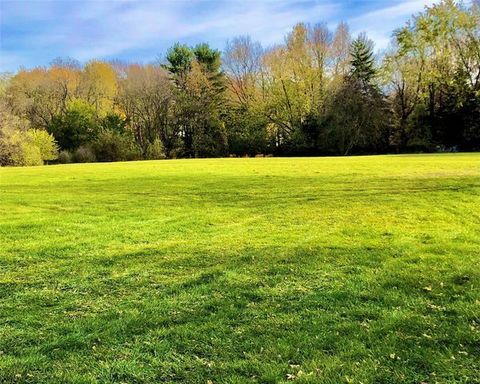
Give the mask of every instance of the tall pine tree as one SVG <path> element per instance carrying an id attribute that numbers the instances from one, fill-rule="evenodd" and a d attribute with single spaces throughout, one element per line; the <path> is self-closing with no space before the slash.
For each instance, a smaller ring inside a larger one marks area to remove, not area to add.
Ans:
<path id="1" fill-rule="evenodd" d="M 375 82 L 376 70 L 372 43 L 362 34 L 351 43 L 351 53 L 350 70 L 345 78 L 342 86 L 337 92 L 333 100 L 331 114 L 332 128 L 335 144 L 339 152 L 346 155 L 353 151 L 367 153 L 384 151 L 388 144 L 388 124 L 389 118 L 388 113 L 382 92 Z"/>
<path id="2" fill-rule="evenodd" d="M 354 80 L 358 81 L 365 87 L 371 86 L 374 78 L 376 74 L 374 54 L 373 52 L 372 43 L 362 34 L 352 42 L 351 49 L 351 62 L 350 77 Z"/>
<path id="3" fill-rule="evenodd" d="M 176 85 L 176 93 L 175 114 L 176 124 L 180 129 L 183 145 L 183 156 L 190 157 L 208 157 L 225 155 L 226 146 L 226 135 L 222 117 L 225 90 L 224 75 L 221 69 L 221 53 L 217 50 L 213 49 L 207 44 L 200 44 L 192 48 L 177 43 L 167 52 L 167 62 L 165 66 L 170 72 Z"/>

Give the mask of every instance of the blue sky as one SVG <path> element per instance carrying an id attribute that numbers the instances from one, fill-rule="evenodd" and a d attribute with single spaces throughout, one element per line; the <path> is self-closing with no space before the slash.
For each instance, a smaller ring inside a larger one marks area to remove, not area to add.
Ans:
<path id="1" fill-rule="evenodd" d="M 266 46 L 282 42 L 285 34 L 297 22 L 315 23 L 325 22 L 333 29 L 341 19 L 348 22 L 354 34 L 365 32 L 375 41 L 377 49 L 384 49 L 389 42 L 392 30 L 402 25 L 412 15 L 422 10 L 424 6 L 432 4 L 435 0 L 217 0 L 137 0 L 0 0 L 0 71 L 15 71 L 21 66 L 28 68 L 47 64 L 56 57 L 71 57 L 83 62 L 93 58 L 148 62 L 156 60 L 176 41 L 192 45 L 204 41 L 219 49 L 224 48 L 226 40 L 235 36 L 248 34 Z"/>

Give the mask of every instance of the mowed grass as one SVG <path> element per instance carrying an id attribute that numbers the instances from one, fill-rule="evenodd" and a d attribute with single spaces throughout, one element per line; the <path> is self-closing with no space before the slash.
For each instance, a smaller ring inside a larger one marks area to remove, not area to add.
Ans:
<path id="1" fill-rule="evenodd" d="M 453 154 L 332 158 L 288 158 L 181 160 L 0 169 L 0 383 L 267 383 L 480 383 L 480 154 Z"/>

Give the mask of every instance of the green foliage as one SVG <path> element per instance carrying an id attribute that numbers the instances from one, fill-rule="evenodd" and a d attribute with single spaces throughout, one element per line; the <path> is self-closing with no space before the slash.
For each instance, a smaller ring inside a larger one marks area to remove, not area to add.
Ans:
<path id="1" fill-rule="evenodd" d="M 192 51 L 194 55 L 196 60 L 203 65 L 204 65 L 207 71 L 212 73 L 216 73 L 220 70 L 221 64 L 221 55 L 220 51 L 213 49 L 206 43 L 202 43 L 194 47 Z"/>
<path id="2" fill-rule="evenodd" d="M 161 140 L 157 138 L 153 142 L 148 145 L 145 155 L 145 159 L 153 160 L 160 159 L 164 159 L 165 157 L 164 148 L 163 144 Z"/>
<path id="3" fill-rule="evenodd" d="M 72 159 L 73 157 L 74 162 L 83 163 L 87 163 L 94 162 L 97 160 L 94 151 L 90 145 L 83 145 L 79 147 L 73 152 Z"/>
<path id="4" fill-rule="evenodd" d="M 480 80 L 478 69 L 480 65 L 480 14 L 474 4 L 470 8 L 450 0 L 445 0 L 429 8 L 413 19 L 403 28 L 396 31 L 397 52 L 387 57 L 387 61 L 395 63 L 392 72 L 391 83 L 394 87 L 393 97 L 395 113 L 397 117 L 400 135 L 400 146 L 408 149 L 412 147 L 419 137 L 423 137 L 425 148 L 443 148 L 467 150 L 475 150 L 480 148 L 480 136 L 478 136 L 478 112 Z"/>
<path id="5" fill-rule="evenodd" d="M 66 164 L 74 162 L 73 161 L 73 157 L 72 153 L 66 150 L 63 150 L 59 152 L 58 158 L 58 162 L 62 164 Z"/>
<path id="6" fill-rule="evenodd" d="M 23 139 L 22 134 L 28 129 L 28 123 L 11 113 L 6 104 L 0 101 L 0 166 L 17 165 L 15 160 L 22 156 L 21 155 L 22 150 L 21 146 Z"/>
<path id="7" fill-rule="evenodd" d="M 100 124 L 103 130 L 116 132 L 120 134 L 126 133 L 128 129 L 128 124 L 127 120 L 123 118 L 119 115 L 110 111 L 101 121 Z"/>
<path id="8" fill-rule="evenodd" d="M 248 155 L 253 156 L 257 154 L 264 154 L 270 152 L 269 143 L 269 136 L 266 128 L 267 126 L 266 118 L 262 114 L 240 108 L 233 109 L 229 111 L 226 126 L 226 130 L 228 146 L 228 152 L 237 156 Z"/>
<path id="9" fill-rule="evenodd" d="M 226 153 L 227 145 L 224 123 L 221 116 L 223 108 L 225 88 L 223 74 L 220 69 L 220 53 L 216 50 L 211 49 L 207 44 L 201 44 L 192 49 L 188 48 L 194 59 L 188 59 L 188 66 L 179 63 L 187 62 L 186 47 L 177 44 L 169 52 L 166 59 L 171 63 L 167 67 L 174 77 L 176 85 L 176 94 L 175 125 L 181 127 L 178 136 L 183 142 L 183 155 L 187 157 L 212 157 L 221 156 Z"/>
<path id="10" fill-rule="evenodd" d="M 419 383 L 480 383 L 480 304 L 480 234 L 477 214 L 480 193 L 479 154 L 444 154 L 440 155 L 181 160 L 100 164 L 81 164 L 25 169 L 0 169 L 0 253 L 1 273 L 0 382 L 5 383 L 250 383 Z"/>
<path id="11" fill-rule="evenodd" d="M 330 123 L 330 131 L 329 138 L 340 154 L 347 155 L 354 150 L 365 153 L 374 152 L 381 152 L 388 144 L 388 124 L 390 119 L 388 110 L 382 96 L 376 87 L 371 87 L 360 82 L 353 78 L 338 91 L 333 99 L 329 117 Z"/>
<path id="12" fill-rule="evenodd" d="M 95 118 L 95 108 L 85 101 L 81 99 L 76 99 L 69 103 L 65 114 L 56 116 L 48 128 L 49 132 L 53 134 L 56 140 L 62 149 L 73 150 L 82 145 L 88 144 L 94 140 L 98 131 L 98 125 Z"/>
<path id="13" fill-rule="evenodd" d="M 367 39 L 365 35 L 362 35 L 352 42 L 351 49 L 351 62 L 350 77 L 366 86 L 371 85 L 376 73 L 374 62 L 373 43 Z"/>
<path id="14" fill-rule="evenodd" d="M 2 162 L 1 165 L 26 166 L 35 166 L 43 164 L 42 154 L 40 149 L 33 141 L 28 133 L 17 130 L 12 130 L 8 131 L 3 131 L 0 138 L 0 157 Z"/>
<path id="15" fill-rule="evenodd" d="M 141 159 L 141 150 L 135 141 L 131 131 L 128 128 L 127 120 L 117 114 L 111 113 L 105 116 L 100 122 L 101 128 L 92 146 L 97 160 L 110 162 L 115 161 L 119 161 L 136 160 Z"/>
<path id="16" fill-rule="evenodd" d="M 226 130 L 223 122 L 215 116 L 202 116 L 197 121 L 195 131 L 193 136 L 192 149 L 195 157 L 218 157 L 225 156 L 228 144 Z"/>
<path id="17" fill-rule="evenodd" d="M 92 146 L 97 160 L 102 162 L 106 161 L 108 162 L 119 161 L 136 160 L 141 159 L 141 153 L 140 149 L 135 142 L 130 134 L 126 133 L 121 133 L 114 130 L 103 130 L 98 135 Z"/>
<path id="18" fill-rule="evenodd" d="M 186 73 L 190 70 L 192 61 L 194 57 L 192 50 L 187 46 L 179 43 L 175 43 L 167 52 L 166 58 L 168 62 L 166 68 L 172 73 L 176 75 L 181 75 Z"/>
<path id="19" fill-rule="evenodd" d="M 329 126 L 326 138 L 333 147 L 337 149 L 337 153 L 347 155 L 353 152 L 362 153 L 383 152 L 388 148 L 390 135 L 389 131 L 390 115 L 387 104 L 380 89 L 374 81 L 377 72 L 375 67 L 372 43 L 368 41 L 365 35 L 361 35 L 351 43 L 351 65 L 350 72 L 332 98 L 326 120 Z"/>

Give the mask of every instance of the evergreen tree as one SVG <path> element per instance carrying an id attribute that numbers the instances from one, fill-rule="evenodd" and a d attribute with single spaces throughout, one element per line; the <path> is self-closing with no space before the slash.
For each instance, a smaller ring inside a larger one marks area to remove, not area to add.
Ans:
<path id="1" fill-rule="evenodd" d="M 351 65 L 349 73 L 346 77 L 342 86 L 334 96 L 330 113 L 331 126 L 334 145 L 341 154 L 348 155 L 352 150 L 365 153 L 384 152 L 388 145 L 389 116 L 383 94 L 374 81 L 376 71 L 374 62 L 373 45 L 363 33 L 351 43 Z"/>
<path id="2" fill-rule="evenodd" d="M 186 78 L 191 69 L 192 61 L 194 60 L 194 56 L 191 48 L 185 45 L 179 43 L 175 43 L 167 52 L 166 59 L 167 63 L 162 66 L 171 74 L 174 81 L 178 89 L 185 89 L 185 84 Z"/>
<path id="3" fill-rule="evenodd" d="M 355 80 L 360 81 L 363 86 L 367 86 L 371 85 L 376 73 L 372 43 L 362 34 L 352 42 L 351 49 L 351 64 L 350 77 Z"/>
<path id="4" fill-rule="evenodd" d="M 175 106 L 174 116 L 176 120 L 175 124 L 180 128 L 183 145 L 183 156 L 192 157 L 224 156 L 226 147 L 226 135 L 222 115 L 224 103 L 225 84 L 224 75 L 221 69 L 221 55 L 219 51 L 211 48 L 207 43 L 200 44 L 192 48 L 177 43 L 168 51 L 166 68 L 170 71 L 176 85 Z"/>

